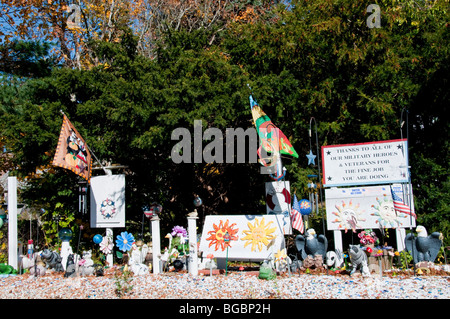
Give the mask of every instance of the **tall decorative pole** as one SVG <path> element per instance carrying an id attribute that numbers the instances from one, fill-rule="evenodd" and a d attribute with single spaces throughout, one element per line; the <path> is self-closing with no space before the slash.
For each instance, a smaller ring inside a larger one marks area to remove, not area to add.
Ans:
<path id="1" fill-rule="evenodd" d="M 415 241 L 414 234 L 412 230 L 412 213 L 411 209 L 412 199 L 412 195 L 411 190 L 412 192 L 411 176 L 409 162 L 409 128 L 408 117 L 409 111 L 405 108 L 403 108 L 401 114 L 401 121 L 400 127 L 401 139 L 403 139 L 403 134 L 402 127 L 403 129 L 403 124 L 406 124 L 406 132 L 407 148 L 405 151 L 407 156 L 406 157 L 407 161 L 406 166 L 407 164 L 408 184 L 408 195 L 407 200 L 408 204 L 410 211 L 409 213 L 410 217 L 410 232 L 412 235 L 412 241 L 413 245 L 415 245 Z M 412 249 L 413 265 L 413 275 L 416 276 L 416 266 L 414 262 L 415 258 L 414 253 L 415 249 Z M 406 111 L 406 123 L 404 123 L 403 118 L 403 111 Z M 403 186 L 403 197 L 405 193 Z M 405 256 L 405 261 L 406 259 L 406 254 Z"/>
<path id="2" fill-rule="evenodd" d="M 196 210 L 193 211 L 195 212 L 190 213 L 187 218 L 188 220 L 189 247 L 189 258 L 188 265 L 189 273 L 194 276 L 198 276 L 198 260 L 197 243 L 196 220 L 198 219 L 197 215 L 198 215 Z"/>
<path id="3" fill-rule="evenodd" d="M 228 231 L 224 234 L 223 238 L 224 242 L 225 243 L 227 247 L 226 254 L 226 273 L 225 275 L 227 276 L 228 257 L 228 249 L 229 245 L 228 244 L 231 238 L 228 232 Z"/>
<path id="4" fill-rule="evenodd" d="M 153 265 L 152 269 L 154 274 L 158 274 L 161 272 L 160 261 L 161 250 L 160 235 L 160 220 L 158 216 L 159 215 L 154 215 L 151 219 L 152 236 L 153 250 Z"/>
<path id="5" fill-rule="evenodd" d="M 17 226 L 17 177 L 13 176 L 14 177 L 8 177 L 8 201 L 7 199 L 8 207 L 8 264 L 14 268 L 14 269 L 18 269 L 18 249 Z"/>
<path id="6" fill-rule="evenodd" d="M 106 256 L 106 260 L 109 267 L 112 267 L 113 265 L 113 255 L 111 250 Z M 112 228 L 106 228 L 106 237 L 110 238 L 109 239 L 109 242 L 113 243 L 114 242 L 113 237 L 113 232 Z"/>
<path id="7" fill-rule="evenodd" d="M 321 166 L 320 159 L 319 146 L 317 128 L 317 123 L 314 117 L 311 117 L 310 122 L 309 132 L 310 142 L 310 154 L 312 155 L 311 149 L 312 127 L 312 122 L 314 119 L 315 129 L 315 136 L 316 148 L 318 163 L 318 191 L 319 195 L 320 203 L 323 203 L 322 194 L 322 188 L 323 188 L 321 184 L 322 177 L 321 176 Z M 325 219 L 324 217 L 325 213 L 325 211 L 322 215 L 323 233 L 324 236 L 326 236 Z M 327 258 L 325 254 L 325 258 L 324 262 L 326 265 Z M 319 203 L 317 203 L 317 212 L 319 211 L 318 208 L 319 207 Z M 328 276 L 328 266 L 326 269 Z M 308 160 L 310 160 L 310 157 L 308 157 Z"/>

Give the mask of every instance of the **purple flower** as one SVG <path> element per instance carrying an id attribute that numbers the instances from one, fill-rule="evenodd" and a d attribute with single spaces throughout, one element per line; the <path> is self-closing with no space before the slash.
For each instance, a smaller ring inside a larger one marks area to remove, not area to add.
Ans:
<path id="1" fill-rule="evenodd" d="M 187 235 L 187 232 L 185 228 L 181 226 L 176 226 L 174 227 L 173 228 L 171 234 L 174 238 L 174 236 L 185 237 L 186 239 Z"/>

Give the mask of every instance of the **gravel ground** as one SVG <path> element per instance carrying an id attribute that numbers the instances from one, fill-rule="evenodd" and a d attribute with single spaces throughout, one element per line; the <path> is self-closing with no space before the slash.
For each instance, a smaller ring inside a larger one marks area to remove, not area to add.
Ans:
<path id="1" fill-rule="evenodd" d="M 381 278 L 375 275 L 366 278 L 358 277 L 323 275 L 306 275 L 278 276 L 276 280 L 260 280 L 257 276 L 247 275 L 243 273 L 231 273 L 227 276 L 219 275 L 210 277 L 202 275 L 195 277 L 185 273 L 153 274 L 131 277 L 132 290 L 120 296 L 116 293 L 117 283 L 121 281 L 111 273 L 106 273 L 105 276 L 99 277 L 92 276 L 84 277 L 64 278 L 62 274 L 47 274 L 42 277 L 34 277 L 28 274 L 0 278 L 0 299 L 116 299 L 120 298 L 141 299 L 450 299 L 450 275 L 436 276 L 399 276 L 395 277 L 385 276 Z"/>

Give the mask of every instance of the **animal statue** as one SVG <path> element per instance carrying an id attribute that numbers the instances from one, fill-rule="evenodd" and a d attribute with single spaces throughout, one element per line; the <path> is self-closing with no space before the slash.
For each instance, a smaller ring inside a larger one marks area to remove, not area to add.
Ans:
<path id="1" fill-rule="evenodd" d="M 302 268 L 303 264 L 301 260 L 299 260 L 297 255 L 291 255 L 290 253 L 289 257 L 291 258 L 292 262 L 289 266 L 290 266 L 291 273 L 292 272 L 298 272 Z"/>
<path id="2" fill-rule="evenodd" d="M 141 251 L 141 258 L 140 263 L 145 264 L 146 264 L 146 258 L 148 254 L 149 249 L 148 245 L 144 243 L 141 247 L 140 249 Z"/>
<path id="3" fill-rule="evenodd" d="M 340 250 L 338 249 L 334 250 L 336 251 L 328 251 L 326 255 L 326 264 L 328 267 L 341 268 L 344 263 L 344 259 L 342 254 Z"/>
<path id="4" fill-rule="evenodd" d="M 144 275 L 145 275 L 149 273 L 149 267 L 144 264 L 137 261 L 132 257 L 130 257 L 128 263 L 130 267 L 131 273 L 132 271 L 135 276 Z"/>
<path id="5" fill-rule="evenodd" d="M 175 238 L 174 239 L 171 233 L 169 233 L 164 237 L 169 239 L 168 252 L 169 258 L 168 256 L 168 261 L 169 263 L 176 259 L 180 253 L 177 248 L 180 243 L 181 239 L 179 236 L 175 236 Z"/>
<path id="6" fill-rule="evenodd" d="M 66 270 L 64 276 L 65 278 L 74 277 L 77 275 L 75 262 L 74 261 L 74 256 L 73 254 L 69 254 L 69 255 L 67 258 Z"/>
<path id="7" fill-rule="evenodd" d="M 309 254 L 314 257 L 316 255 L 321 255 L 323 259 L 325 259 L 327 250 L 328 244 L 327 238 L 323 235 L 316 236 L 315 230 L 310 228 L 306 231 L 307 236 L 299 235 L 295 238 L 295 243 L 297 250 L 300 254 L 300 259 L 305 260 Z"/>
<path id="8" fill-rule="evenodd" d="M 153 249 L 152 242 L 151 242 L 147 244 L 148 248 L 147 253 L 145 256 L 144 261 L 143 263 L 149 266 L 149 268 L 151 268 L 153 263 Z"/>
<path id="9" fill-rule="evenodd" d="M 89 249 L 89 251 L 83 251 L 83 257 L 84 258 L 79 261 L 80 275 L 83 276 L 89 276 L 94 274 L 95 270 L 94 263 L 92 259 L 92 253 Z"/>
<path id="10" fill-rule="evenodd" d="M 267 261 L 264 261 L 262 265 L 260 266 L 258 278 L 262 279 L 271 280 L 276 279 L 276 274 L 275 270 L 271 267 Z"/>
<path id="11" fill-rule="evenodd" d="M 405 237 L 405 246 L 407 251 L 413 256 L 413 260 L 414 264 L 424 261 L 433 263 L 435 260 L 442 244 L 442 234 L 438 232 L 433 232 L 432 234 L 428 235 L 426 230 L 424 226 L 419 225 L 416 229 L 417 237 L 410 233 Z"/>
<path id="12" fill-rule="evenodd" d="M 31 274 L 35 276 L 41 276 L 45 275 L 46 271 L 45 263 L 42 261 L 41 254 L 39 253 L 34 253 L 33 266 L 28 268 L 30 273 Z M 22 268 L 25 269 L 25 267 Z"/>
<path id="13" fill-rule="evenodd" d="M 95 276 L 103 276 L 104 274 L 104 270 L 103 265 L 99 264 L 94 264 L 94 272 Z"/>
<path id="14" fill-rule="evenodd" d="M 370 276 L 370 274 L 368 266 L 368 261 L 367 256 L 363 249 L 356 245 L 350 245 L 349 248 L 349 255 L 352 266 L 352 271 L 351 269 L 350 276 L 354 274 L 357 269 L 361 269 L 360 270 L 363 276 Z"/>
<path id="15" fill-rule="evenodd" d="M 57 253 L 48 249 L 44 249 L 42 253 L 41 254 L 42 261 L 44 261 L 47 269 L 53 269 L 57 272 L 64 272 L 64 269 L 61 262 L 62 262 L 62 257 Z"/>
<path id="16" fill-rule="evenodd" d="M 165 272 L 169 270 L 169 253 L 167 247 L 166 247 L 163 254 L 160 257 L 161 262 L 162 260 L 162 268 L 163 272 Z"/>
<path id="17" fill-rule="evenodd" d="M 183 270 L 185 268 L 185 264 L 182 260 L 178 259 L 174 260 L 172 264 L 176 272 Z"/>
<path id="18" fill-rule="evenodd" d="M 31 275 L 35 275 L 36 277 L 45 275 L 46 271 L 46 268 L 44 266 L 37 264 L 29 268 L 29 271 Z"/>

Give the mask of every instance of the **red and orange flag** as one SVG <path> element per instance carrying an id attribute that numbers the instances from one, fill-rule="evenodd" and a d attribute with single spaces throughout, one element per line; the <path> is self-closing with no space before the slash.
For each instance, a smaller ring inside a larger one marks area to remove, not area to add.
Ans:
<path id="1" fill-rule="evenodd" d="M 65 114 L 63 116 L 63 122 L 55 155 L 53 161 L 53 165 L 68 169 L 90 182 L 92 165 L 92 158 L 88 148 L 84 140 L 69 120 Z"/>

